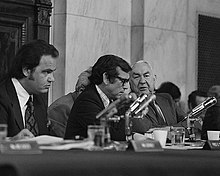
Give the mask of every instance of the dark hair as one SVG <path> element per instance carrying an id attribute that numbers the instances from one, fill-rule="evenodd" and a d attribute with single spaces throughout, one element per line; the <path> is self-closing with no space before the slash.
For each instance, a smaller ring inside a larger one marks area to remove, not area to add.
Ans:
<path id="1" fill-rule="evenodd" d="M 203 91 L 197 90 L 193 91 L 188 95 L 188 107 L 190 110 L 190 103 L 192 107 L 193 108 L 197 106 L 196 101 L 196 97 L 198 96 L 203 97 L 207 97 L 207 93 Z"/>
<path id="2" fill-rule="evenodd" d="M 11 77 L 15 77 L 16 79 L 20 79 L 24 77 L 22 69 L 26 67 L 29 69 L 33 70 L 35 67 L 39 65 L 41 57 L 44 55 L 50 55 L 55 58 L 58 57 L 59 53 L 57 49 L 52 45 L 49 44 L 43 40 L 35 40 L 31 42 L 24 45 L 20 48 L 16 54 L 9 72 L 9 76 Z"/>
<path id="3" fill-rule="evenodd" d="M 170 94 L 173 99 L 173 100 L 178 99 L 181 97 L 181 94 L 180 90 L 178 86 L 171 82 L 163 82 L 160 86 L 156 91 L 156 93 L 166 93 Z"/>
<path id="4" fill-rule="evenodd" d="M 117 56 L 113 55 L 102 55 L 97 61 L 92 68 L 92 73 L 90 77 L 89 78 L 91 82 L 98 85 L 102 83 L 103 81 L 103 73 L 107 72 L 106 73 L 107 75 L 109 80 L 111 80 L 111 78 L 115 78 L 118 76 L 118 72 L 117 72 L 116 68 L 119 67 L 125 72 L 127 73 L 132 70 L 131 69 L 130 65 L 123 59 Z"/>

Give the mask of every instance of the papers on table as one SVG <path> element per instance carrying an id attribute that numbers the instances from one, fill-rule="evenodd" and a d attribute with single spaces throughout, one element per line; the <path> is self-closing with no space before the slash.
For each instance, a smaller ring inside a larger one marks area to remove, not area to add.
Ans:
<path id="1" fill-rule="evenodd" d="M 64 141 L 64 139 L 59 137 L 57 137 L 46 135 L 41 135 L 36 137 L 30 138 L 29 138 L 18 140 L 21 141 L 36 141 L 39 145 L 50 144 L 59 142 Z"/>
<path id="2" fill-rule="evenodd" d="M 24 139 L 20 140 L 21 141 L 27 141 L 25 142 L 32 141 L 36 141 L 39 146 L 40 149 L 51 150 L 62 150 L 77 149 L 86 149 L 90 148 L 93 144 L 93 141 L 83 140 L 64 140 L 63 138 L 46 135 L 43 135 L 32 138 Z"/>
<path id="3" fill-rule="evenodd" d="M 184 142 L 186 143 L 182 146 L 167 144 L 164 148 L 164 149 L 168 149 L 183 150 L 187 150 L 198 149 L 202 149 L 205 143 L 204 141 L 199 141 L 195 142 Z"/>

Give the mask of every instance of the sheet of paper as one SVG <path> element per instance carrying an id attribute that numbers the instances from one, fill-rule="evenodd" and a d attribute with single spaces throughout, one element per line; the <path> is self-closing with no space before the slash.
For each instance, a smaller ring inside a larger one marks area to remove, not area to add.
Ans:
<path id="1" fill-rule="evenodd" d="M 164 148 L 164 149 L 168 149 L 183 150 L 187 150 L 198 149 L 202 149 L 204 145 L 204 141 L 199 141 L 201 142 L 184 142 L 186 143 L 182 146 L 167 144 Z"/>
<path id="2" fill-rule="evenodd" d="M 61 150 L 78 149 L 90 149 L 93 145 L 94 143 L 95 142 L 86 140 L 82 141 L 66 140 L 62 141 L 64 142 L 59 142 L 47 145 L 40 145 L 39 147 L 40 149 L 51 150 Z"/>
<path id="3" fill-rule="evenodd" d="M 56 137 L 48 135 L 42 135 L 32 138 L 28 138 L 20 140 L 18 141 L 36 141 L 39 145 L 46 144 L 51 144 L 59 142 L 64 141 L 64 139 L 59 137 Z"/>
<path id="4" fill-rule="evenodd" d="M 32 141 L 36 141 L 39 146 L 40 149 L 51 150 L 67 150 L 75 148 L 76 149 L 88 149 L 93 146 L 94 142 L 93 141 L 83 140 L 64 140 L 63 138 L 46 135 L 41 135 L 33 138 L 23 139 L 18 141 L 27 141 L 25 142 Z"/>

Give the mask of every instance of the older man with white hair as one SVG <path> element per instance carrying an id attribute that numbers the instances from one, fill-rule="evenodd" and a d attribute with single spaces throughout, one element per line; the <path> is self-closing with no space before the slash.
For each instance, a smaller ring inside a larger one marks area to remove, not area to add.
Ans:
<path id="1" fill-rule="evenodd" d="M 186 115 L 179 107 L 178 108 L 170 95 L 166 93 L 157 93 L 155 94 L 155 86 L 156 77 L 154 73 L 152 68 L 149 63 L 143 60 L 139 60 L 141 61 L 138 61 L 133 65 L 132 70 L 130 73 L 130 82 L 131 90 L 139 96 L 144 93 L 145 94 L 149 95 L 153 94 L 157 95 L 156 96 L 156 100 L 150 103 L 148 109 L 149 109 L 147 114 L 141 119 L 133 119 L 133 132 L 140 133 L 144 134 L 145 133 L 149 130 L 156 128 L 164 128 L 169 129 L 171 125 L 172 126 L 181 126 L 183 125 L 181 121 Z"/>

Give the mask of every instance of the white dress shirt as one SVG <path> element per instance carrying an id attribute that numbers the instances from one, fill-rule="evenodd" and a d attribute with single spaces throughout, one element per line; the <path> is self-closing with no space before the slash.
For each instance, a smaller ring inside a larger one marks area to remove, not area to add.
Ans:
<path id="1" fill-rule="evenodd" d="M 23 87 L 17 79 L 13 78 L 11 79 L 15 88 L 19 102 L 22 116 L 23 118 L 23 122 L 25 128 L 25 111 L 27 107 L 27 105 L 26 104 L 30 96 L 28 93 Z"/>
<path id="2" fill-rule="evenodd" d="M 96 85 L 94 86 L 96 87 L 98 94 L 99 92 L 99 94 L 101 98 L 105 108 L 107 108 L 109 106 L 110 102 L 109 98 L 105 95 L 103 91 Z"/>

